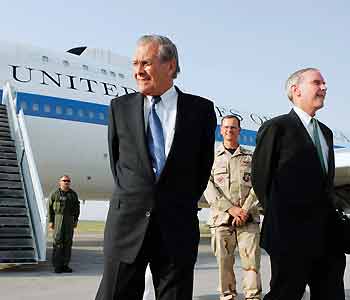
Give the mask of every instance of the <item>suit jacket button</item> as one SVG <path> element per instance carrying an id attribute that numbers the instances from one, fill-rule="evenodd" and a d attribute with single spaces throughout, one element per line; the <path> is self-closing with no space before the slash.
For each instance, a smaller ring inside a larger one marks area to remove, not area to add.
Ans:
<path id="1" fill-rule="evenodd" d="M 150 211 L 147 211 L 145 214 L 146 217 L 150 217 L 151 214 Z"/>

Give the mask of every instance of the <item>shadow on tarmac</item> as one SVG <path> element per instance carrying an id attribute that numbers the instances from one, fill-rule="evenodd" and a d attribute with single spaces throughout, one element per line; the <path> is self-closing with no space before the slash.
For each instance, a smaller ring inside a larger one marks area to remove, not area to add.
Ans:
<path id="1" fill-rule="evenodd" d="M 15 300 L 27 298 L 30 300 L 44 299 L 51 298 L 47 295 L 58 294 L 52 300 L 65 298 L 65 294 L 74 294 L 77 300 L 91 299 L 95 294 L 102 275 L 103 267 L 103 235 L 80 235 L 74 240 L 70 267 L 75 271 L 71 274 L 57 274 L 53 272 L 53 268 L 51 264 L 52 242 L 48 242 L 47 253 L 47 261 L 34 265 L 23 265 L 0 270 L 0 285 L 4 285 L 8 288 L 5 291 L 4 299 Z M 217 286 L 217 266 L 215 258 L 211 251 L 210 242 L 210 238 L 202 238 L 200 243 L 198 257 L 195 272 L 195 287 L 193 300 L 218 300 L 220 295 L 216 292 Z M 263 252 L 262 263 L 263 289 L 264 293 L 268 291 L 269 278 L 269 266 L 267 254 Z M 237 279 L 241 283 L 242 271 L 239 265 L 240 264 L 239 257 L 237 257 Z M 350 276 L 350 272 L 346 272 L 344 280 L 346 288 L 349 288 Z M 243 300 L 242 287 L 239 286 L 240 293 L 236 300 Z M 350 289 L 346 289 L 346 299 L 350 299 Z M 33 298 L 25 292 L 29 290 L 33 290 Z M 308 293 L 302 300 L 306 300 L 310 299 Z"/>
<path id="2" fill-rule="evenodd" d="M 10 265 L 0 271 L 0 277 L 33 277 L 33 275 L 41 277 L 52 276 L 71 276 L 75 275 L 84 276 L 98 276 L 102 275 L 103 267 L 103 262 L 102 241 L 100 240 L 93 241 L 81 240 L 74 242 L 72 252 L 71 262 L 70 265 L 73 270 L 72 274 L 65 273 L 59 274 L 54 273 L 51 263 L 52 249 L 52 243 L 48 243 L 47 251 L 46 253 L 47 261 L 32 265 L 34 264 L 12 266 Z"/>

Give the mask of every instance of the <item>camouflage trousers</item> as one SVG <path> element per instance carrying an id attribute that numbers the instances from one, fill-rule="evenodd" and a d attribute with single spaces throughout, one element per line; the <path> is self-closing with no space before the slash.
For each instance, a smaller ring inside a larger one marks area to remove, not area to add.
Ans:
<path id="1" fill-rule="evenodd" d="M 245 299 L 261 300 L 261 290 L 260 263 L 261 253 L 259 244 L 260 232 L 259 224 L 254 223 L 249 223 L 249 224 L 236 228 L 228 226 L 222 226 L 211 228 L 212 238 L 212 249 L 217 259 L 219 270 L 219 285 L 218 290 L 220 293 L 220 300 L 233 299 L 237 296 L 236 285 L 236 280 L 234 272 L 235 252 L 236 246 L 238 246 L 241 262 L 241 266 L 243 270 L 243 287 L 245 295 Z"/>
<path id="2" fill-rule="evenodd" d="M 74 226 L 71 218 L 64 218 L 58 216 L 55 220 L 55 229 L 53 235 L 53 242 L 52 263 L 54 268 L 61 269 L 69 264 L 71 257 L 72 244 L 73 242 Z"/>

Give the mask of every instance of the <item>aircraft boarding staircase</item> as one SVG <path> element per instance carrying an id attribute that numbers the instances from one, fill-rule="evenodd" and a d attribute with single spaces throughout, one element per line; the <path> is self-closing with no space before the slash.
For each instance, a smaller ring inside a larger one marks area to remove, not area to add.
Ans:
<path id="1" fill-rule="evenodd" d="M 44 199 L 29 142 L 29 138 L 26 130 L 24 116 L 21 110 L 17 115 L 16 102 L 16 94 L 8 83 L 3 92 L 3 104 L 0 105 L 0 264 L 12 264 L 35 263 L 46 260 L 46 207 Z"/>

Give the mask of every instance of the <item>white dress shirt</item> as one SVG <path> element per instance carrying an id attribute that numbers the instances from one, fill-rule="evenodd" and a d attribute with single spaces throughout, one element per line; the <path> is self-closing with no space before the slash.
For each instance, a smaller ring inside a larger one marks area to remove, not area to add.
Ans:
<path id="1" fill-rule="evenodd" d="M 313 126 L 311 122 L 312 117 L 304 111 L 295 105 L 293 108 L 295 112 L 298 116 L 302 122 L 305 128 L 309 134 L 313 142 L 315 143 L 313 135 Z M 326 172 L 328 172 L 328 151 L 329 149 L 324 136 L 317 122 L 317 128 L 321 146 L 324 161 L 325 169 L 326 167 Z"/>
<path id="2" fill-rule="evenodd" d="M 155 109 L 160 120 L 162 125 L 165 145 L 165 153 L 166 159 L 168 155 L 174 138 L 175 126 L 177 110 L 178 94 L 174 86 L 173 86 L 163 94 L 161 96 L 161 101 L 155 105 Z M 152 96 L 144 96 L 144 115 L 146 134 L 147 132 L 148 120 L 151 107 Z"/>

